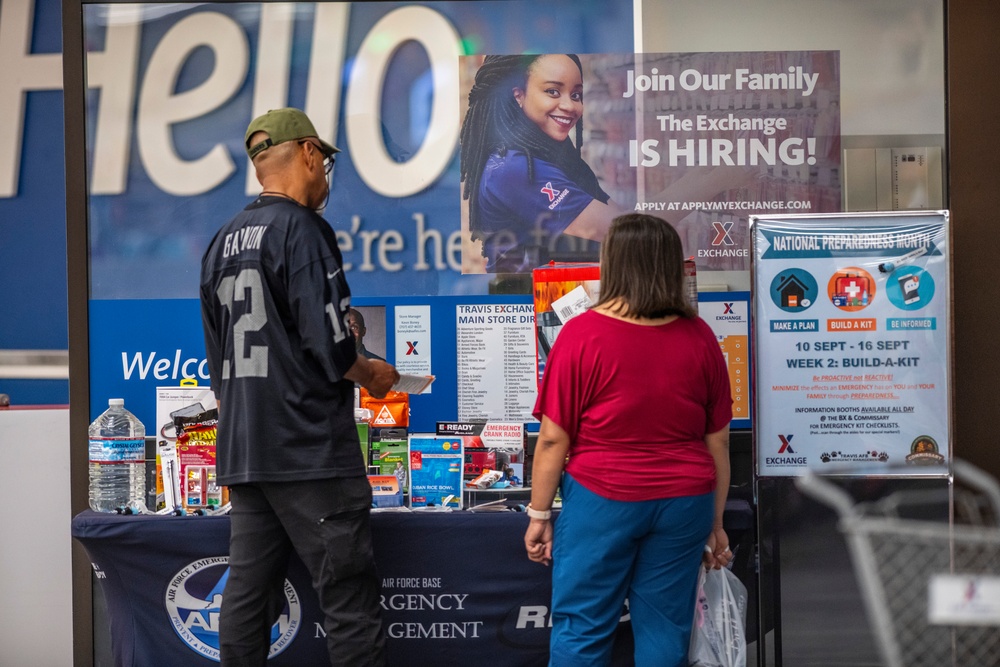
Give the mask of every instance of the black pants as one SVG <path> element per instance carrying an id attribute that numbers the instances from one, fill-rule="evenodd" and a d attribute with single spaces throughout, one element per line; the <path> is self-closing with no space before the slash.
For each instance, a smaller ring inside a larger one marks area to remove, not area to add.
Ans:
<path id="1" fill-rule="evenodd" d="M 309 571 L 325 618 L 324 626 L 331 663 L 335 667 L 377 667 L 385 665 L 384 637 L 379 606 L 380 587 L 374 566 L 370 525 L 371 488 L 365 477 L 295 482 L 236 485 L 231 487 L 230 574 L 223 593 L 220 622 L 221 664 L 225 667 L 264 667 L 271 641 L 269 632 L 285 604 L 284 585 L 288 563 L 293 547 Z"/>

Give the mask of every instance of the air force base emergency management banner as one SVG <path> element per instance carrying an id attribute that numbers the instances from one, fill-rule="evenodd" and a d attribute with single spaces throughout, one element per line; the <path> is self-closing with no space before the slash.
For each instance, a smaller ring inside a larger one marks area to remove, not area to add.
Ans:
<path id="1" fill-rule="evenodd" d="M 753 266 L 756 391 L 757 466 L 760 476 L 795 476 L 809 469 L 837 474 L 894 475 L 944 475 L 950 452 L 950 305 L 949 220 L 947 212 L 764 216 L 751 216 Z"/>
<path id="2" fill-rule="evenodd" d="M 483 665 L 510 667 L 545 664 L 548 658 L 551 570 L 525 558 L 522 538 L 528 519 L 520 512 L 483 513 L 431 511 L 410 513 L 376 512 L 371 516 L 374 549 L 382 590 L 380 603 L 390 664 L 417 667 Z M 86 511 L 73 519 L 73 536 L 85 547 L 107 606 L 116 665 L 210 667 L 219 663 L 219 615 L 228 573 L 229 517 L 120 516 Z M 322 614 L 306 568 L 293 553 L 284 587 L 284 605 L 272 628 L 268 665 L 294 667 L 329 664 Z M 613 666 L 631 667 L 633 647 L 630 618 L 625 610 L 618 626 Z M 726 528 L 734 537 L 749 530 L 749 510 Z M 747 573 L 739 573 L 748 584 Z"/>

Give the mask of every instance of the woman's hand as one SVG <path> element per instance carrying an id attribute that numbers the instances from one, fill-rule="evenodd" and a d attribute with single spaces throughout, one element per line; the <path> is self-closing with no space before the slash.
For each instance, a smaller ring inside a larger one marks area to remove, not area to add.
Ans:
<path id="1" fill-rule="evenodd" d="M 704 555 L 703 556 L 703 563 L 706 568 L 720 569 L 722 567 L 726 567 L 732 558 L 732 552 L 730 548 L 728 535 L 722 527 L 714 528 L 707 541 Z"/>
<path id="2" fill-rule="evenodd" d="M 561 479 L 570 444 L 569 435 L 557 424 L 547 416 L 543 415 L 541 421 L 532 464 L 532 487 L 530 508 L 534 508 L 541 512 L 551 510 Z M 553 529 L 551 519 L 529 518 L 530 522 L 525 534 L 525 546 L 529 560 L 548 565 L 552 559 Z"/>
<path id="3" fill-rule="evenodd" d="M 526 531 L 524 539 L 527 555 L 530 560 L 547 565 L 551 562 L 553 532 L 551 520 L 530 519 L 529 525 Z"/>

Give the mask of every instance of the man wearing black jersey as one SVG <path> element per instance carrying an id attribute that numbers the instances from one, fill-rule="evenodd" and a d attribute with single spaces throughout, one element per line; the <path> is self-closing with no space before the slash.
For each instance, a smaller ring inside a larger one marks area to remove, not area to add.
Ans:
<path id="1" fill-rule="evenodd" d="M 348 321 L 350 296 L 334 231 L 316 211 L 324 207 L 329 195 L 329 175 L 337 149 L 319 138 L 310 120 L 298 109 L 278 109 L 252 120 L 244 140 L 264 191 L 215 235 L 202 260 L 200 293 L 209 372 L 219 404 L 217 480 L 231 489 L 230 571 L 224 588 L 219 630 L 222 666 L 264 666 L 272 643 L 272 627 L 285 607 L 284 579 L 293 548 L 308 568 L 322 609 L 331 664 L 355 667 L 385 664 L 384 637 L 379 608 L 379 585 L 373 562 L 370 528 L 371 494 L 353 415 L 355 381 L 377 397 L 383 396 L 400 377 L 390 364 L 358 355 Z"/>

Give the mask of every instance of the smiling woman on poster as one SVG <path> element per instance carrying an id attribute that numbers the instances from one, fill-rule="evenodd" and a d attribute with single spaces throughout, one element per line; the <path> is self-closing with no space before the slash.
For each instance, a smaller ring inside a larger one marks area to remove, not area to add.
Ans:
<path id="1" fill-rule="evenodd" d="M 461 133 L 460 170 L 463 202 L 467 200 L 470 240 L 480 242 L 486 273 L 523 273 L 546 263 L 560 235 L 601 242 L 615 217 L 627 211 L 604 191 L 593 169 L 582 159 L 584 99 L 583 64 L 576 54 L 547 54 L 539 55 L 488 55 L 476 72 Z M 703 201 L 745 183 L 757 171 L 723 166 L 692 166 L 648 201 L 666 202 Z M 661 211 L 660 216 L 674 224 L 689 213 Z"/>
<path id="2" fill-rule="evenodd" d="M 487 272 L 527 272 L 547 259 L 538 252 L 549 245 L 551 238 L 563 234 L 601 241 L 618 209 L 600 186 L 596 175 L 581 157 L 583 105 L 583 72 L 579 57 L 572 54 L 486 56 L 469 94 L 469 107 L 461 131 L 461 178 L 464 183 L 463 198 L 469 200 L 469 222 L 472 239 L 482 241 Z"/>

